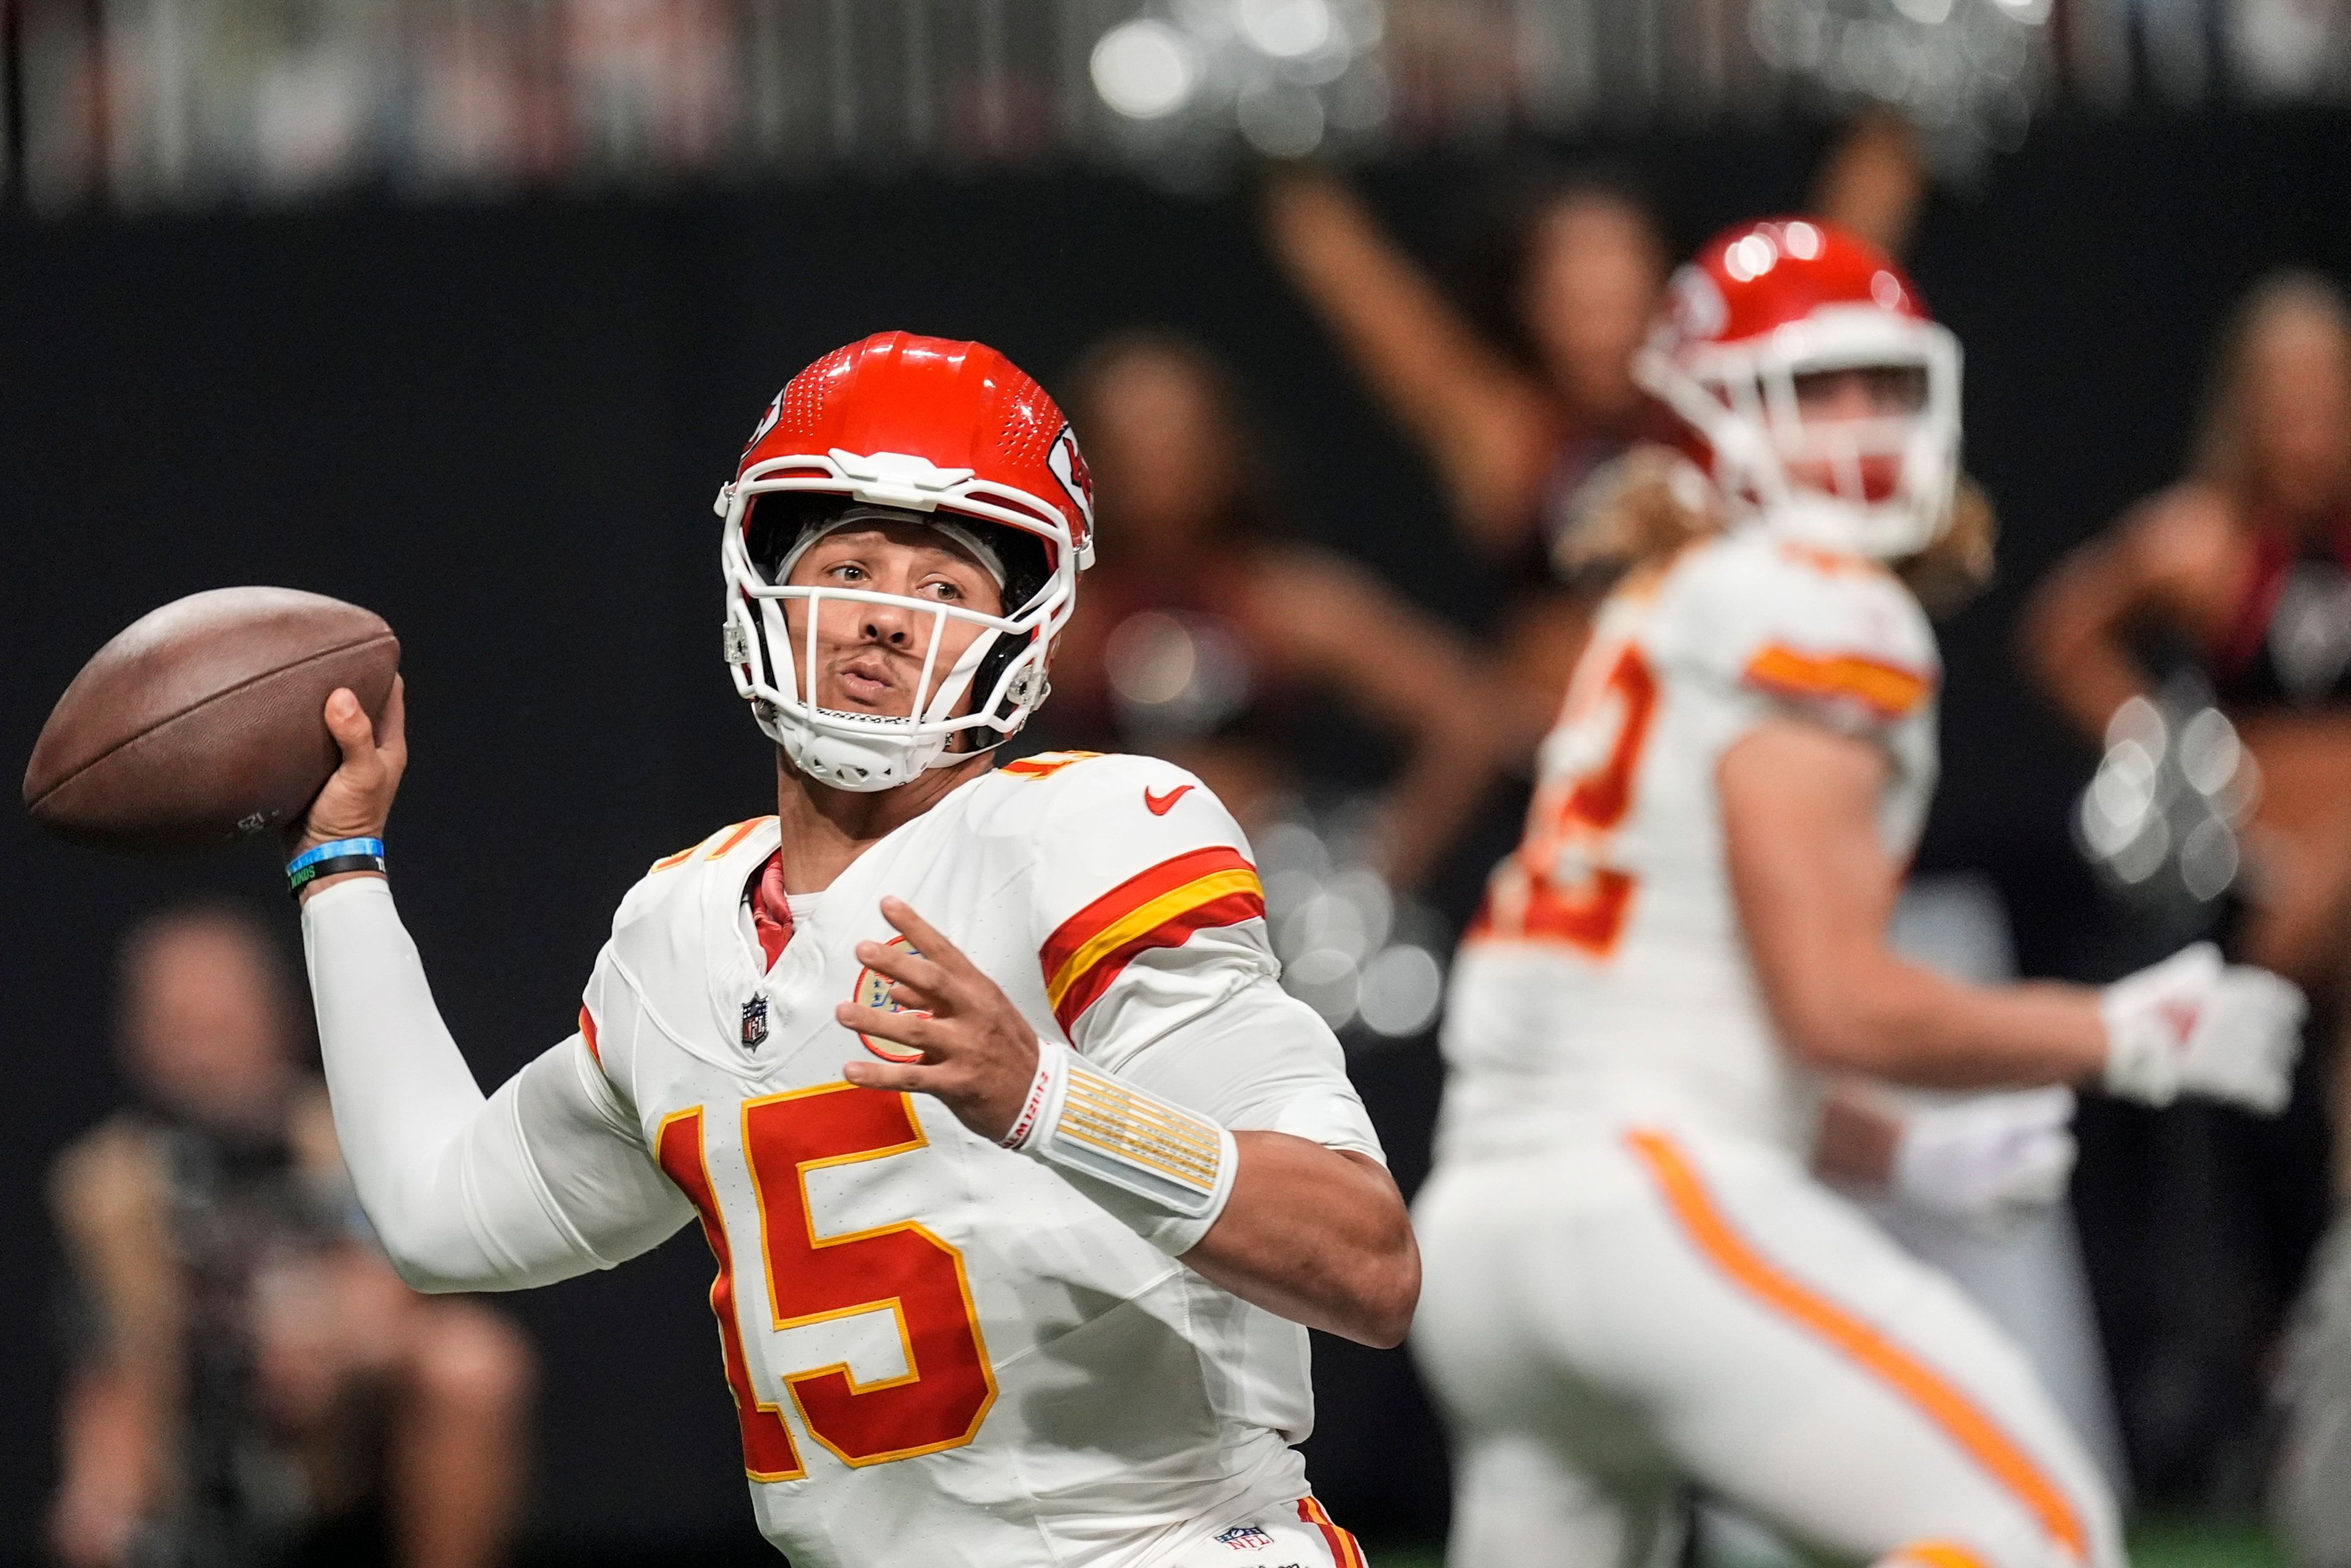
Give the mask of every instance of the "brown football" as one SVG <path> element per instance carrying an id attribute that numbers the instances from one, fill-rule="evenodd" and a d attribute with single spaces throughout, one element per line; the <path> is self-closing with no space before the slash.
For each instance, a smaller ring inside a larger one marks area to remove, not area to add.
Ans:
<path id="1" fill-rule="evenodd" d="M 399 644 L 383 620 L 368 611 L 324 596 L 273 587 L 241 587 L 197 593 L 152 612 L 109 642 L 80 671 L 54 707 L 35 747 L 23 783 L 26 805 L 41 826 L 77 842 L 146 852 L 199 848 L 275 829 L 298 817 L 331 775 L 340 754 L 322 718 L 325 700 L 337 687 L 350 687 L 371 717 L 380 719 L 398 670 Z"/>

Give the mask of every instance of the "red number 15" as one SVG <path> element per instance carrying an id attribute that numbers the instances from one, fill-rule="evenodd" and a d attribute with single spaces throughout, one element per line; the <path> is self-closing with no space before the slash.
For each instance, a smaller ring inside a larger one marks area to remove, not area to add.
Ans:
<path id="1" fill-rule="evenodd" d="M 741 1144 L 759 1207 L 758 1243 L 774 1331 L 884 1309 L 893 1312 L 907 1369 L 902 1375 L 861 1385 L 844 1362 L 784 1375 L 784 1385 L 810 1437 L 852 1467 L 882 1463 L 959 1447 L 974 1437 L 997 1394 L 960 1251 L 912 1219 L 841 1236 L 818 1237 L 806 1184 L 810 1171 L 923 1149 L 927 1144 L 905 1096 L 836 1083 L 744 1103 Z M 703 1107 L 665 1118 L 658 1137 L 658 1163 L 695 1204 L 718 1267 L 710 1295 L 750 1477 L 758 1481 L 796 1480 L 807 1473 L 780 1408 L 759 1400 L 744 1345 L 732 1246 L 705 1156 Z"/>

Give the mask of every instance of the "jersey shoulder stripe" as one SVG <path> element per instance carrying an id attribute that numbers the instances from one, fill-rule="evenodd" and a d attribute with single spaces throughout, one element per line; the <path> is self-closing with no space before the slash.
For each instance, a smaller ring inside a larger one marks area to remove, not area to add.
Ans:
<path id="1" fill-rule="evenodd" d="M 1046 779 L 1071 766 L 1107 755 L 1100 752 L 1074 750 L 1042 753 L 1008 764 L 997 771 L 1016 779 Z"/>
<path id="2" fill-rule="evenodd" d="M 1754 652 L 1741 674 L 1745 684 L 1772 695 L 1805 701 L 1854 703 L 1884 720 L 1900 719 L 1917 708 L 1933 692 L 1936 681 L 1930 673 L 1855 653 L 1813 653 L 1774 642 Z"/>
<path id="3" fill-rule="evenodd" d="M 774 820 L 771 816 L 760 816 L 732 824 L 685 849 L 654 862 L 646 873 L 648 876 L 680 866 L 705 850 L 712 860 L 723 858 L 764 824 Z"/>
<path id="4" fill-rule="evenodd" d="M 1153 948 L 1182 946 L 1196 930 L 1231 925 L 1264 915 L 1263 893 L 1255 868 L 1237 849 L 1220 844 L 1178 854 L 1127 879 L 1068 918 L 1048 938 L 1040 952 L 1049 1000 L 1057 1020 L 1067 1032 L 1137 954 Z"/>

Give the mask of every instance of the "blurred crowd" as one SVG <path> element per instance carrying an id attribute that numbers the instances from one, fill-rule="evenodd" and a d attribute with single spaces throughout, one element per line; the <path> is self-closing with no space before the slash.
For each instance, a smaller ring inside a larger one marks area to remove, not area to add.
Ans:
<path id="1" fill-rule="evenodd" d="M 95 202 L 167 207 L 292 200 L 350 186 L 439 194 L 848 164 L 862 171 L 1129 161 L 1196 183 L 1244 147 L 1275 157 L 1326 150 L 1487 144 L 1506 126 L 1560 132 L 1630 122 L 1697 122 L 1778 111 L 1795 96 L 1836 105 L 1876 100 L 1929 128 L 1943 157 L 1962 162 L 2014 144 L 2049 107 L 2341 100 L 2351 89 L 2351 7 L 2334 0 L 921 0 L 883 5 L 818 0 L 12 0 L 0 19 L 0 196 L 53 210 Z"/>
<path id="2" fill-rule="evenodd" d="M 1517 190 L 1496 230 L 1493 308 L 1480 311 L 1433 279 L 1343 179 L 1301 169 L 1270 177 L 1260 193 L 1263 245 L 1438 484 L 1455 547 L 1491 565 L 1510 592 L 1475 642 L 1346 555 L 1310 544 L 1252 432 L 1248 388 L 1201 342 L 1156 329 L 1102 340 L 1060 380 L 1099 482 L 1102 551 L 1058 659 L 1037 745 L 1152 752 L 1195 770 L 1231 804 L 1257 846 L 1287 980 L 1359 1050 L 1427 1034 L 1462 907 L 1447 877 L 1480 821 L 1506 814 L 1561 697 L 1594 598 L 1589 497 L 1625 452 L 1661 428 L 1630 370 L 1677 256 L 1635 183 L 1594 168 Z M 2122 1447 L 2144 1495 L 2241 1505 L 2266 1492 L 2311 1563 L 2351 1561 L 2351 1241 L 2321 1242 L 2351 1177 L 2337 1037 L 2351 1016 L 2351 314 L 2336 284 L 2296 272 L 2265 280 L 2217 331 L 2200 434 L 2172 486 L 2133 507 L 2039 585 L 2020 652 L 2038 691 L 2105 758 L 2079 831 L 2126 918 L 2169 925 L 2296 978 L 2314 1000 L 2304 1083 L 2282 1128 L 2210 1109 L 2147 1113 L 2169 1132 L 2086 1157 L 2141 1160 L 2182 1203 L 2149 1222 L 2148 1277 L 2196 1284 L 2176 1315 L 2165 1388 L 2122 1391 Z M 417 1568 L 501 1561 L 528 1485 L 533 1356 L 517 1331 L 487 1307 L 410 1294 L 375 1253 L 342 1177 L 297 1008 L 269 936 L 234 910 L 164 914 L 136 930 L 122 954 L 116 1033 L 130 1104 L 59 1157 L 53 1209 L 71 1275 L 53 1550 L 71 1565 L 391 1561 Z M 738 105 L 711 67 L 726 6 L 534 6 L 601 107 L 565 135 L 632 137 L 687 162 Z M 548 158 L 554 144 L 491 116 L 533 112 L 529 95 L 469 86 L 467 72 L 506 59 L 508 6 L 448 5 L 413 45 L 455 63 L 412 84 L 453 159 Z M 1899 253 L 1929 180 L 1928 155 L 1898 121 L 1869 115 L 1831 149 L 1813 187 L 1813 210 Z M 2139 862 L 2156 779 L 2175 773 L 2201 816 L 2163 819 L 2180 841 Z M 287 126 L 334 124 L 319 76 L 280 83 Z M 176 6 L 88 8 L 125 18 L 118 72 Z"/>

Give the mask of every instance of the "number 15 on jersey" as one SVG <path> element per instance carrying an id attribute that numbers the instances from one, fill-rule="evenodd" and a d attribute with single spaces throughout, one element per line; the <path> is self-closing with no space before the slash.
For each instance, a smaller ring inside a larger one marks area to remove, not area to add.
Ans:
<path id="1" fill-rule="evenodd" d="M 732 1108 L 699 1107 L 672 1114 L 661 1124 L 656 1153 L 661 1166 L 694 1203 L 718 1268 L 709 1298 L 718 1322 L 726 1379 L 736 1405 L 748 1476 L 762 1483 L 802 1479 L 806 1468 L 781 1408 L 760 1399 L 738 1312 L 737 1239 L 763 1270 L 772 1332 L 866 1313 L 891 1312 L 905 1361 L 904 1374 L 861 1384 L 845 1361 L 785 1372 L 780 1379 L 807 1436 L 852 1468 L 880 1464 L 959 1447 L 974 1438 L 998 1393 L 960 1251 L 912 1218 L 844 1235 L 819 1237 L 810 1201 L 808 1176 L 814 1170 L 924 1151 L 928 1144 L 906 1096 L 834 1083 L 741 1103 L 741 1150 L 757 1201 L 757 1215 L 726 1216 L 709 1173 L 705 1117 Z"/>

